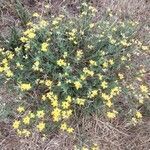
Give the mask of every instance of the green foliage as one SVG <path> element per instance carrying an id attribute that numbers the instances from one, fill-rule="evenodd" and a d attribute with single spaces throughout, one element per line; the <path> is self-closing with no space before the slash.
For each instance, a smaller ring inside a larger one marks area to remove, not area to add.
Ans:
<path id="1" fill-rule="evenodd" d="M 11 51 L 15 50 L 13 49 L 15 48 L 21 44 L 20 39 L 19 41 L 20 37 L 20 33 L 16 27 L 12 27 L 10 28 L 11 32 L 10 30 L 10 35 L 4 38 L 1 34 L 0 39 L 1 43 L 0 43 L 5 49 L 9 49 Z"/>
<path id="2" fill-rule="evenodd" d="M 7 48 L 11 50 L 15 50 L 13 49 L 15 48 L 22 43 L 19 41 L 19 39 L 20 37 L 18 29 L 17 30 L 14 26 L 13 28 L 12 26 L 10 36 L 8 39 Z"/>
<path id="3" fill-rule="evenodd" d="M 1 102 L 0 105 L 0 121 L 3 122 L 8 122 L 8 119 L 11 115 L 12 117 L 12 107 L 11 109 L 12 103 L 10 102 L 9 104 L 4 102 Z"/>
<path id="4" fill-rule="evenodd" d="M 17 14 L 21 21 L 22 26 L 25 26 L 29 20 L 30 19 L 30 15 L 26 8 L 24 7 L 20 1 L 21 0 L 16 0 L 16 2 L 14 3 L 16 11 Z"/>

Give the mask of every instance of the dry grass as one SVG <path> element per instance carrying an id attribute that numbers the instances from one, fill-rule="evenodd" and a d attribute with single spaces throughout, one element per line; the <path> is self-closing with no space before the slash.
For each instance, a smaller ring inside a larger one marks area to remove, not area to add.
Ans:
<path id="1" fill-rule="evenodd" d="M 25 138 L 21 138 L 17 137 L 11 127 L 12 118 L 9 113 L 6 119 L 0 117 L 0 149 L 5 150 L 62 150 L 72 150 L 74 145 L 89 145 L 92 143 L 98 143 L 101 150 L 150 150 L 150 117 L 148 116 L 143 118 L 143 122 L 139 125 L 135 127 L 129 124 L 127 119 L 118 118 L 112 122 L 110 122 L 105 118 L 101 116 L 95 116 L 80 118 L 78 119 L 78 123 L 76 126 L 76 133 L 73 137 L 62 133 L 53 133 L 47 136 L 47 138 L 43 141 L 42 135 L 35 132 L 29 139 Z M 100 10 L 100 16 L 106 8 L 110 7 L 114 12 L 119 14 L 121 18 L 132 18 L 137 20 L 143 23 L 143 27 L 140 31 L 140 35 L 145 42 L 149 42 L 147 33 L 149 29 L 148 25 L 150 16 L 148 11 L 150 8 L 150 1 L 142 0 L 92 0 L 93 4 Z M 9 33 L 9 26 L 12 26 L 14 24 L 19 24 L 20 21 L 16 15 L 13 5 L 14 1 L 12 0 L 0 0 L 0 6 L 1 10 L 0 15 L 0 29 L 1 33 L 5 38 Z M 79 0 L 69 0 L 65 2 L 61 0 L 52 0 L 48 3 L 51 3 L 50 13 L 56 13 L 61 10 L 65 6 L 69 10 L 70 14 L 75 14 L 77 10 L 77 6 L 81 4 Z M 0 97 L 1 110 L 7 108 L 4 106 L 13 107 L 13 103 L 17 100 L 17 97 L 5 88 L 0 89 Z M 39 1 L 24 0 L 23 2 L 26 8 L 32 11 L 37 10 L 42 11 L 43 0 L 40 4 Z M 147 79 L 149 83 L 148 74 Z"/>
<path id="2" fill-rule="evenodd" d="M 149 141 L 150 143 L 150 122 L 148 118 L 144 118 L 143 122 L 139 125 L 135 127 L 132 126 L 128 124 L 126 120 L 122 121 L 118 119 L 113 122 L 109 122 L 101 116 L 101 117 L 97 118 L 97 116 L 92 116 L 94 117 L 86 118 L 82 118 L 82 120 L 80 120 L 80 124 L 76 128 L 76 135 L 72 136 L 67 136 L 66 134 L 58 133 L 54 133 L 50 135 L 49 134 L 44 142 L 43 139 L 38 133 L 34 133 L 29 139 L 20 139 L 12 132 L 14 131 L 9 131 L 9 135 L 6 137 L 1 141 L 2 146 L 1 144 L 3 150 L 7 149 L 10 150 L 12 149 L 21 150 L 72 150 L 75 144 L 88 146 L 92 143 L 98 143 L 101 149 L 106 150 L 149 150 L 150 146 Z"/>

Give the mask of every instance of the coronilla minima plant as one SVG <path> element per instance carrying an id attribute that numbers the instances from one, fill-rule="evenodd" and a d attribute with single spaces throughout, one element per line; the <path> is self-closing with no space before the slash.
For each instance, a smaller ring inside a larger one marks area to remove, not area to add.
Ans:
<path id="1" fill-rule="evenodd" d="M 124 95 L 124 100 L 130 107 L 129 117 L 131 122 L 135 125 L 142 119 L 142 114 L 138 108 L 148 100 L 148 84 L 143 81 L 144 73 L 144 66 L 140 66 L 139 70 L 134 71 L 135 66 L 132 62 L 135 55 L 148 51 L 148 47 L 137 39 L 135 34 L 139 23 L 129 20 L 122 21 L 114 17 L 110 10 L 106 12 L 103 19 L 96 19 L 98 12 L 95 7 L 82 3 L 80 13 L 73 17 L 67 15 L 62 13 L 45 19 L 40 13 L 34 13 L 32 17 L 32 21 L 27 23 L 26 28 L 21 34 L 17 47 L 13 50 L 2 48 L 0 50 L 0 72 L 3 76 L 4 80 L 9 84 L 13 84 L 15 89 L 22 95 L 22 99 L 17 107 L 15 119 L 12 125 L 18 134 L 18 135 L 27 137 L 31 135 L 33 128 L 38 131 L 43 133 L 50 131 L 54 128 L 60 129 L 62 132 L 71 133 L 75 132 L 74 125 L 71 121 L 75 114 L 82 113 L 88 109 L 93 113 L 100 110 L 105 116 L 109 120 L 117 118 L 123 110 L 118 109 L 118 99 Z"/>

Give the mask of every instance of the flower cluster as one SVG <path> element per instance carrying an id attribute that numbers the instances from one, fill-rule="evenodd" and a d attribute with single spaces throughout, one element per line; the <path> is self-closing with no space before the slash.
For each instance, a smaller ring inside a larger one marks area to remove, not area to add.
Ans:
<path id="1" fill-rule="evenodd" d="M 122 22 L 123 21 L 114 22 L 112 14 L 104 20 L 94 22 L 94 18 L 97 12 L 97 10 L 93 7 L 83 3 L 81 14 L 77 17 L 71 18 L 63 14 L 54 17 L 49 21 L 37 13 L 33 14 L 33 21 L 27 24 L 27 29 L 23 31 L 20 40 L 21 44 L 12 51 L 1 48 L 0 51 L 0 71 L 8 82 L 15 84 L 22 95 L 28 99 L 26 102 L 31 105 L 30 110 L 25 106 L 20 105 L 17 109 L 19 116 L 13 123 L 13 127 L 19 135 L 30 136 L 31 134 L 30 128 L 33 124 L 39 132 L 45 131 L 49 128 L 49 124 L 57 124 L 61 131 L 69 133 L 73 133 L 75 130 L 72 126 L 71 118 L 76 114 L 87 108 L 92 110 L 96 107 L 99 111 L 102 104 L 104 106 L 103 112 L 108 119 L 115 119 L 119 114 L 119 109 L 117 108 L 119 96 L 125 93 L 129 96 L 127 101 L 130 103 L 131 97 L 135 99 L 132 116 L 132 121 L 135 125 L 142 117 L 141 112 L 137 109 L 139 104 L 143 104 L 144 100 L 148 98 L 149 88 L 147 84 L 143 84 L 141 76 L 135 78 L 140 79 L 140 81 L 137 87 L 138 92 L 133 93 L 134 89 L 135 89 L 132 84 L 128 84 L 126 73 L 132 71 L 132 56 L 138 51 L 147 51 L 148 47 L 137 39 L 133 38 L 133 34 L 135 31 L 138 24 L 130 20 Z"/>

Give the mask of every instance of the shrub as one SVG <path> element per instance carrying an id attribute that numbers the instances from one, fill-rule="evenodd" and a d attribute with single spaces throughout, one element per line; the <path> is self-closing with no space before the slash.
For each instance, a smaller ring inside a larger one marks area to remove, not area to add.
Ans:
<path id="1" fill-rule="evenodd" d="M 71 17 L 64 13 L 59 15 L 44 19 L 45 18 L 37 13 L 33 13 L 32 22 L 27 23 L 25 31 L 23 31 L 17 46 L 16 48 L 8 50 L 1 48 L 0 55 L 1 60 L 0 71 L 3 75 L 3 78 L 10 84 L 12 84 L 17 91 L 22 94 L 22 99 L 17 110 L 18 119 L 14 120 L 13 127 L 19 135 L 29 136 L 31 133 L 30 128 L 34 125 L 39 132 L 50 131 L 56 128 L 60 128 L 63 131 L 70 133 L 74 132 L 71 121 L 75 113 L 76 115 L 88 113 L 92 114 L 97 112 L 104 113 L 108 119 L 114 119 L 123 111 L 118 104 L 118 101 L 121 95 L 124 95 L 124 99 L 131 111 L 129 113 L 134 124 L 141 120 L 142 116 L 141 112 L 138 110 L 138 106 L 144 103 L 144 100 L 148 98 L 148 85 L 143 84 L 141 77 L 142 77 L 144 71 L 142 70 L 140 74 L 135 72 L 128 77 L 128 73 L 134 70 L 133 56 L 141 51 L 147 51 L 149 47 L 140 42 L 136 37 L 136 32 L 138 27 L 138 23 L 130 20 L 122 21 L 113 17 L 111 11 L 108 11 L 101 20 L 96 19 L 98 11 L 93 7 L 83 3 L 77 16 Z M 137 85 L 135 85 L 138 92 L 135 92 L 134 88 L 131 84 L 135 79 L 139 80 Z"/>

